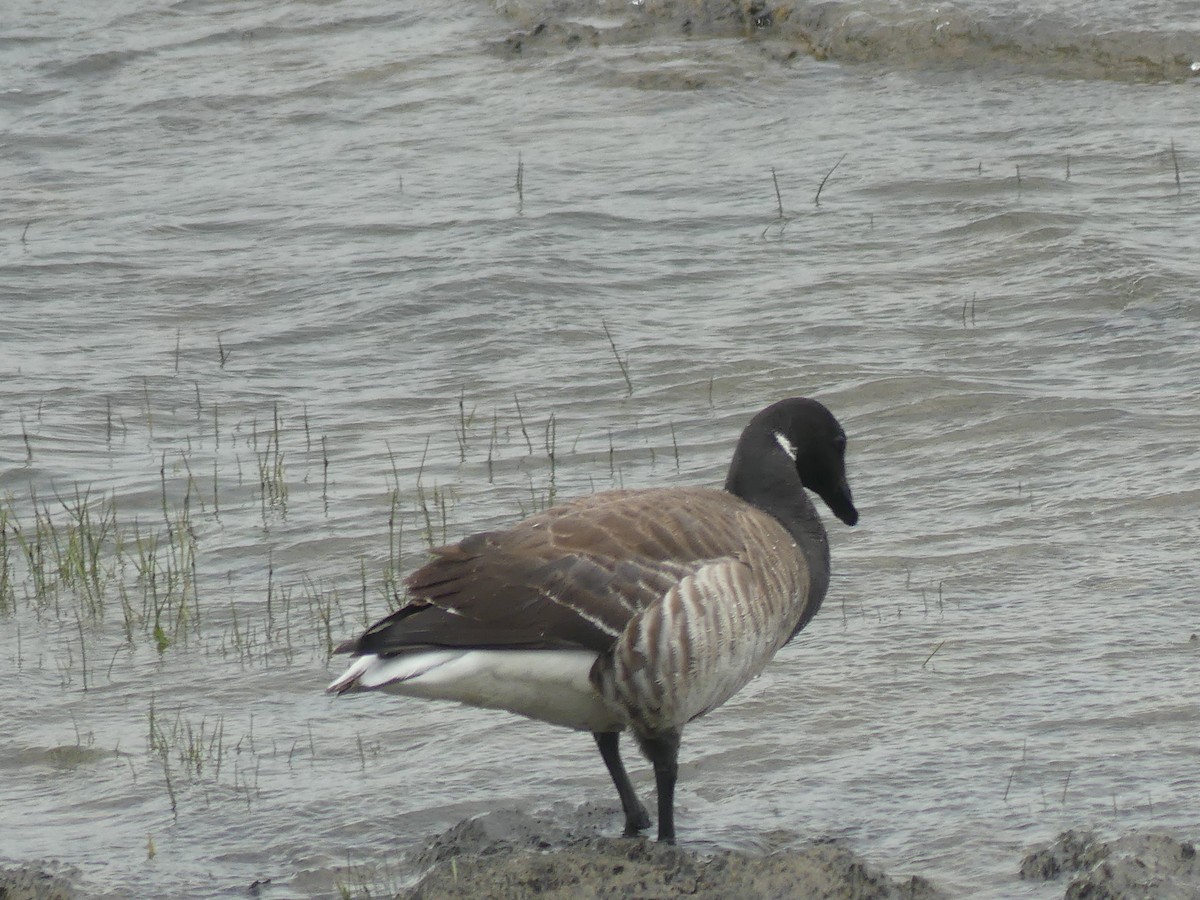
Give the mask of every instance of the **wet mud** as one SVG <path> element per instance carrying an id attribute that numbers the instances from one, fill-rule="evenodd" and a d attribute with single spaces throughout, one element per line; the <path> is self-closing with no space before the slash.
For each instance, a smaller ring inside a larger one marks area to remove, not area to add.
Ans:
<path id="1" fill-rule="evenodd" d="M 864 859 L 842 841 L 805 840 L 783 830 L 755 836 L 755 850 L 665 846 L 652 840 L 600 836 L 586 810 L 580 810 L 572 825 L 511 810 L 499 810 L 461 822 L 431 839 L 410 861 L 407 885 L 370 896 L 394 896 L 411 900 L 443 900 L 466 897 L 527 898 L 698 898 L 708 900 L 805 897 L 814 900 L 937 900 L 951 896 L 931 880 L 916 874 L 891 875 Z M 1136 832 L 1106 841 L 1092 832 L 1071 830 L 1032 850 L 1013 869 L 1013 881 L 1059 882 L 1064 900 L 1192 900 L 1200 896 L 1200 859 L 1192 842 L 1162 833 Z M 0 868 L 0 900 L 76 900 L 94 894 L 72 868 L 46 861 Z M 358 896 L 358 892 L 329 872 L 340 896 Z M 305 896 L 320 896 L 324 890 L 293 884 Z M 245 894 L 257 897 L 269 878 L 246 889 Z M 285 879 L 275 879 L 269 897 L 284 887 Z"/>
<path id="2" fill-rule="evenodd" d="M 852 900 L 932 900 L 946 896 L 923 877 L 893 879 L 835 841 L 802 843 L 784 831 L 759 836 L 760 850 L 754 852 L 669 846 L 649 839 L 573 835 L 567 832 L 548 833 L 544 822 L 517 812 L 499 811 L 458 824 L 430 843 L 418 861 L 429 868 L 420 882 L 401 896 L 415 900 L 477 896 L 559 898 L 687 897 L 717 900 L 733 897 L 746 898 L 807 897 Z"/>
<path id="3" fill-rule="evenodd" d="M 1071 830 L 1063 833 L 1053 842 L 1035 850 L 1025 857 L 1020 872 L 1022 879 L 1039 881 L 1058 880 L 1065 882 L 1065 900 L 1196 900 L 1200 895 L 1200 863 L 1194 843 L 1159 833 L 1133 833 L 1111 841 L 1104 841 L 1091 832 Z"/>

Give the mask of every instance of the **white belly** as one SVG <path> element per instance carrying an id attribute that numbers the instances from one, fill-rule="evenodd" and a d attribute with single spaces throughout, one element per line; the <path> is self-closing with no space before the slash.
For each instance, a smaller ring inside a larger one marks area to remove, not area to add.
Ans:
<path id="1" fill-rule="evenodd" d="M 479 707 L 501 709 L 527 717 L 578 730 L 595 732 L 621 730 L 627 722 L 619 711 L 607 706 L 588 678 L 598 654 L 584 650 L 438 650 L 384 658 L 369 654 L 355 660 L 345 674 L 330 686 L 330 691 L 379 690 L 405 696 L 453 701 Z"/>

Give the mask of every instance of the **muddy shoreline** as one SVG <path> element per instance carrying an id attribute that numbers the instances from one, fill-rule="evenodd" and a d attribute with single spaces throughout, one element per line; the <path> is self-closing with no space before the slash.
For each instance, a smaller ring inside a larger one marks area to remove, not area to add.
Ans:
<path id="1" fill-rule="evenodd" d="M 771 850 L 771 844 L 787 845 L 793 836 L 781 832 L 764 835 L 765 853 L 724 850 L 705 851 L 659 844 L 654 840 L 613 837 L 584 837 L 548 849 L 538 848 L 539 839 L 493 837 L 498 821 L 466 821 L 435 840 L 423 855 L 423 862 L 432 866 L 415 886 L 399 895 L 407 900 L 445 900 L 462 897 L 534 897 L 558 900 L 573 898 L 660 898 L 683 897 L 717 900 L 732 898 L 843 898 L 847 900 L 937 900 L 948 896 L 920 876 L 894 880 L 842 844 L 830 841 Z M 519 816 L 500 814 L 506 833 L 513 824 L 520 835 L 528 824 Z"/>
<path id="2" fill-rule="evenodd" d="M 393 896 L 410 900 L 446 900 L 463 897 L 612 898 L 779 898 L 798 897 L 846 900 L 939 900 L 952 895 L 919 874 L 888 875 L 841 841 L 804 839 L 784 831 L 758 834 L 754 851 L 663 846 L 651 840 L 601 836 L 583 809 L 575 828 L 512 810 L 500 810 L 464 820 L 430 840 L 411 859 L 406 883 L 381 892 L 378 884 L 370 888 L 342 869 L 314 881 L 267 878 L 228 891 L 231 896 Z M 1053 895 L 1073 900 L 1192 900 L 1200 896 L 1200 862 L 1193 842 L 1158 832 L 1136 832 L 1107 840 L 1093 832 L 1072 830 L 1045 844 L 1033 847 L 1013 867 L 1014 882 L 1054 882 Z M 0 866 L 0 900 L 76 900 L 94 895 L 73 867 L 51 861 Z"/>

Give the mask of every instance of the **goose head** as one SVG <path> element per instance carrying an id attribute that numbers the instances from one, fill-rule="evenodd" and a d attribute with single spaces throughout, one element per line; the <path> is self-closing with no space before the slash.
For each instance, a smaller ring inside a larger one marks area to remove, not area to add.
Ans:
<path id="1" fill-rule="evenodd" d="M 739 440 L 725 485 L 725 489 L 760 507 L 770 509 L 783 502 L 796 490 L 796 482 L 819 496 L 836 516 L 847 525 L 853 526 L 859 521 L 845 469 L 846 435 L 840 424 L 823 404 L 808 398 L 790 398 L 772 404 L 753 417 Z"/>

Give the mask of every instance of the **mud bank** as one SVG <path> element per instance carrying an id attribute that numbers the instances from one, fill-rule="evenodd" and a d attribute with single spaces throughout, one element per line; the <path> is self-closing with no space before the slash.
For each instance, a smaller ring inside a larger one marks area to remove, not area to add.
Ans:
<path id="1" fill-rule="evenodd" d="M 447 900 L 464 896 L 502 896 L 514 898 L 672 898 L 677 895 L 703 899 L 800 897 L 854 900 L 934 900 L 947 896 L 922 877 L 893 880 L 837 842 L 822 842 L 772 851 L 769 847 L 782 845 L 793 836 L 778 832 L 762 836 L 767 852 L 747 853 L 726 850 L 702 851 L 662 845 L 652 840 L 586 836 L 572 840 L 568 834 L 546 834 L 547 823 L 522 814 L 501 811 L 461 823 L 433 840 L 421 857 L 421 862 L 432 867 L 421 881 L 401 896 L 410 900 Z"/>
<path id="2" fill-rule="evenodd" d="M 548 837 L 545 823 L 519 813 L 497 812 L 461 823 L 431 842 L 419 861 L 432 867 L 418 884 L 400 896 L 415 900 L 444 900 L 470 896 L 561 898 L 651 898 L 686 897 L 706 899 L 791 897 L 840 898 L 847 900 L 935 900 L 946 896 L 924 878 L 893 879 L 868 864 L 845 846 L 830 841 L 794 846 L 795 837 L 781 832 L 761 836 L 765 852 L 707 851 L 661 845 L 652 840 L 591 836 L 573 839 L 561 834 Z"/>
<path id="3" fill-rule="evenodd" d="M 37 862 L 16 866 L 0 866 L 0 900 L 74 900 L 87 895 L 78 889 L 78 873 L 52 862 Z"/>
<path id="4" fill-rule="evenodd" d="M 432 841 L 416 862 L 426 873 L 417 885 L 400 895 L 411 900 L 434 900 L 470 896 L 558 898 L 731 898 L 838 898 L 842 900 L 929 900 L 950 896 L 931 881 L 918 875 L 889 876 L 839 842 L 803 841 L 783 831 L 759 835 L 754 852 L 668 847 L 653 842 L 557 832 L 548 822 L 518 813 L 501 811 L 460 823 Z M 1088 831 L 1067 831 L 1052 842 L 1032 848 L 1022 861 L 1013 860 L 1013 888 L 1021 881 L 1059 881 L 1065 900 L 1197 900 L 1200 896 L 1200 860 L 1192 843 L 1161 833 L 1133 833 L 1107 841 Z"/>
<path id="5" fill-rule="evenodd" d="M 404 896 L 417 900 L 474 896 L 565 898 L 689 897 L 715 900 L 731 898 L 844 898 L 848 900 L 932 900 L 946 896 L 921 877 L 898 882 L 872 868 L 850 850 L 835 844 L 815 845 L 766 857 L 757 857 L 726 851 L 706 856 L 649 842 L 604 838 L 591 839 L 553 853 L 513 852 L 439 866 Z"/>
<path id="6" fill-rule="evenodd" d="M 600 823 L 609 824 L 611 810 L 594 818 L 582 807 L 568 824 L 504 809 L 461 822 L 434 838 L 408 862 L 407 886 L 356 885 L 345 870 L 330 870 L 298 878 L 274 877 L 230 891 L 236 895 L 268 897 L 398 897 L 410 900 L 446 900 L 465 897 L 526 898 L 701 898 L 806 898 L 835 900 L 936 900 L 950 896 L 924 876 L 885 874 L 838 841 L 805 841 L 786 831 L 753 836 L 754 850 L 662 846 L 651 840 L 600 836 Z M 1021 880 L 1055 883 L 1065 900 L 1195 900 L 1200 897 L 1200 861 L 1193 843 L 1166 834 L 1141 832 L 1106 841 L 1089 831 L 1066 831 L 1053 841 L 1034 848 L 1012 869 L 1014 890 Z M 0 867 L 0 900 L 75 900 L 95 894 L 74 869 L 51 861 Z"/>
<path id="7" fill-rule="evenodd" d="M 1054 842 L 1029 853 L 1023 861 L 1020 874 L 1025 880 L 1060 880 L 1066 883 L 1064 900 L 1196 900 L 1200 895 L 1200 863 L 1194 843 L 1158 833 L 1133 833 L 1111 841 L 1103 841 L 1091 832 L 1064 831 Z"/>

